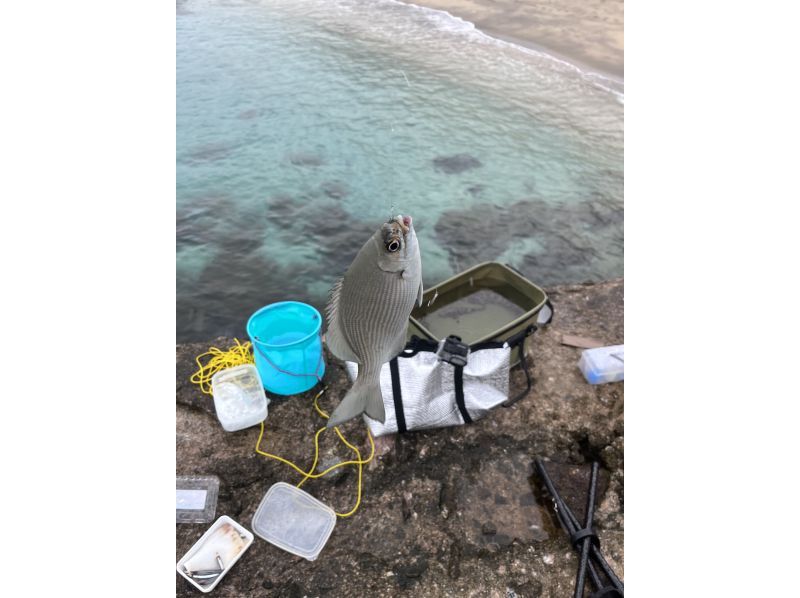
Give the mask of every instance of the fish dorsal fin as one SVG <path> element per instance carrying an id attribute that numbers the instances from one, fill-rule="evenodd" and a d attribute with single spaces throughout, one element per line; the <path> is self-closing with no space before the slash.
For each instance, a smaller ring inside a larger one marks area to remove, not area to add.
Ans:
<path id="1" fill-rule="evenodd" d="M 343 332 L 339 316 L 339 308 L 341 292 L 344 279 L 342 278 L 335 282 L 331 290 L 329 300 L 326 308 L 326 312 L 328 327 L 326 334 L 326 343 L 330 351 L 337 357 L 342 360 L 360 363 L 361 361 L 350 346 Z"/>

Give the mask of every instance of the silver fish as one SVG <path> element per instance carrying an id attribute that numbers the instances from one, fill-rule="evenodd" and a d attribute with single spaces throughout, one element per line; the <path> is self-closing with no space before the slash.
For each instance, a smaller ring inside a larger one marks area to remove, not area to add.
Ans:
<path id="1" fill-rule="evenodd" d="M 380 422 L 385 422 L 385 413 L 379 378 L 382 365 L 397 355 L 405 345 L 408 318 L 415 304 L 421 305 L 423 290 L 419 247 L 410 216 L 398 215 L 382 225 L 362 247 L 342 279 L 333 286 L 327 310 L 328 326 L 326 341 L 329 349 L 339 359 L 359 363 L 358 374 L 351 388 L 329 419 L 328 427 L 336 426 L 363 413 Z"/>

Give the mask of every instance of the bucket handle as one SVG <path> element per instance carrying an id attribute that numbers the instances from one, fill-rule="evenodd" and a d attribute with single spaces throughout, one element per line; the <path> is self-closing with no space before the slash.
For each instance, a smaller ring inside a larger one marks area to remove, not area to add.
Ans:
<path id="1" fill-rule="evenodd" d="M 296 373 L 285 370 L 277 366 L 259 346 L 257 337 L 253 337 L 255 341 L 253 345 L 263 358 L 275 369 L 279 372 L 292 376 L 301 377 L 315 377 L 321 384 L 322 380 L 318 373 L 323 360 L 323 350 L 321 345 L 320 350 L 320 354 L 318 362 L 314 372 L 309 374 Z M 322 343 L 321 333 L 320 336 L 320 343 Z"/>

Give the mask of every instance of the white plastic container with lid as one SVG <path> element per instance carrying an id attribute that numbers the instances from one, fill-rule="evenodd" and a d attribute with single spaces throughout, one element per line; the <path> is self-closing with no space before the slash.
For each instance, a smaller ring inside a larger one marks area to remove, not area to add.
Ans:
<path id="1" fill-rule="evenodd" d="M 205 593 L 211 592 L 254 541 L 254 535 L 228 516 L 221 516 L 201 537 L 180 560 L 176 566 L 177 572 L 201 591 Z"/>
<path id="2" fill-rule="evenodd" d="M 268 412 L 267 408 L 268 402 L 261 379 L 256 368 L 253 364 L 245 364 L 240 366 L 224 369 L 216 373 L 212 378 L 212 392 L 217 416 L 223 428 L 229 432 L 241 430 L 260 423 L 266 419 Z"/>
<path id="3" fill-rule="evenodd" d="M 599 384 L 624 380 L 624 344 L 584 350 L 582 354 L 578 365 L 587 381 L 591 384 Z"/>
<path id="4" fill-rule="evenodd" d="M 316 560 L 331 534 L 336 523 L 336 514 L 331 508 L 299 488 L 279 481 L 267 491 L 252 520 L 253 531 L 256 535 L 282 549 L 311 561 Z"/>

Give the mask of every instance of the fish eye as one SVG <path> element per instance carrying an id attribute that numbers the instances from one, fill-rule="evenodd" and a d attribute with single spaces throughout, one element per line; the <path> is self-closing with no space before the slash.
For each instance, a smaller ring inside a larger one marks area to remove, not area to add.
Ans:
<path id="1" fill-rule="evenodd" d="M 398 240 L 394 239 L 386 245 L 386 249 L 390 252 L 395 252 L 399 250 L 400 248 L 400 243 Z"/>

